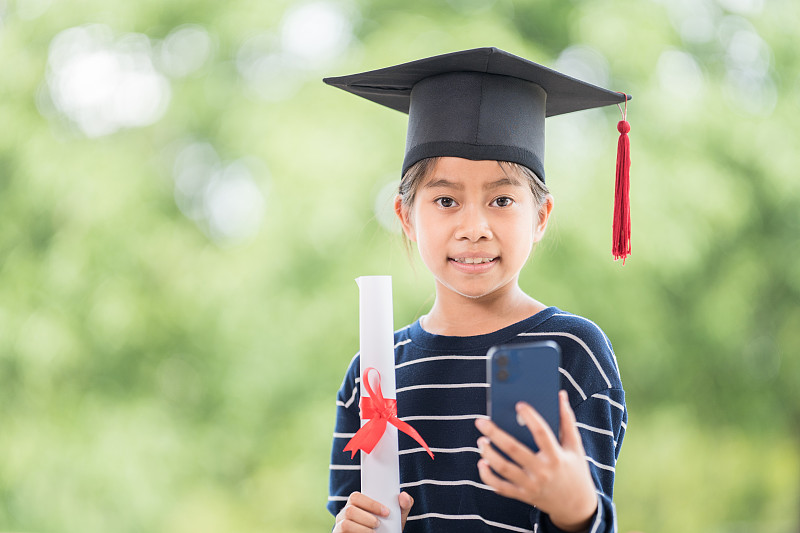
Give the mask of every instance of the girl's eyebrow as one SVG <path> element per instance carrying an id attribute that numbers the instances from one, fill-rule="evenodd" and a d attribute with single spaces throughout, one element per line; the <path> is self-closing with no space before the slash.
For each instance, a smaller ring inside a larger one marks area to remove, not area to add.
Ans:
<path id="1" fill-rule="evenodd" d="M 490 190 L 498 188 L 505 186 L 520 186 L 521 184 L 520 182 L 509 177 L 506 176 L 493 182 L 487 183 L 483 189 Z"/>
<path id="2" fill-rule="evenodd" d="M 424 185 L 424 188 L 445 188 L 459 190 L 464 190 L 464 184 L 454 182 L 443 178 L 432 180 L 432 181 Z"/>
<path id="3" fill-rule="evenodd" d="M 424 188 L 442 188 L 458 190 L 464 190 L 464 185 L 461 183 L 451 181 L 445 178 L 438 178 L 424 185 Z M 483 188 L 486 190 L 491 190 L 505 186 L 521 186 L 520 182 L 512 179 L 506 176 L 495 181 L 485 184 Z"/>

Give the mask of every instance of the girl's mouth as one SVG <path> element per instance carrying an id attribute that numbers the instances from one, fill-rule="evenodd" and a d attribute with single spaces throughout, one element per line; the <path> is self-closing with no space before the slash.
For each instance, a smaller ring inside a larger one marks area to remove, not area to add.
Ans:
<path id="1" fill-rule="evenodd" d="M 473 257 L 465 257 L 463 258 L 452 258 L 451 260 L 457 263 L 462 264 L 481 264 L 493 262 L 498 258 L 494 257 L 492 258 L 486 257 L 487 258 Z"/>

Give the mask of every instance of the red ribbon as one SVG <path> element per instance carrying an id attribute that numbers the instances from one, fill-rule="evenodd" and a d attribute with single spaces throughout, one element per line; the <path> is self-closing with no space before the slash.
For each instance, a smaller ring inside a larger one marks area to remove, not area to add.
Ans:
<path id="1" fill-rule="evenodd" d="M 370 397 L 362 397 L 360 403 L 360 419 L 369 421 L 359 429 L 349 441 L 343 451 L 351 451 L 351 460 L 359 449 L 370 454 L 385 432 L 387 423 L 391 424 L 410 436 L 416 441 L 423 446 L 433 460 L 434 456 L 428 446 L 416 430 L 407 423 L 397 418 L 397 400 L 383 398 L 380 384 L 380 374 L 375 368 L 371 367 L 366 369 L 362 378 L 362 382 Z M 378 375 L 377 391 L 373 391 L 369 382 L 369 371 L 375 371 Z"/>

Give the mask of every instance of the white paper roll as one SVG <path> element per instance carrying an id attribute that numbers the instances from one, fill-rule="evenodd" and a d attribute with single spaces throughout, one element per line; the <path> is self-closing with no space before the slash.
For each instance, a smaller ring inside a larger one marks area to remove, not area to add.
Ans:
<path id="1" fill-rule="evenodd" d="M 380 373 L 380 386 L 385 399 L 396 399 L 394 348 L 394 333 L 391 276 L 363 276 L 356 279 L 359 289 L 360 368 L 362 379 L 365 375 L 365 369 L 372 367 Z M 398 498 L 400 492 L 399 471 L 398 438 L 397 428 L 388 423 L 384 435 L 370 454 L 361 451 L 361 492 L 386 506 L 390 511 L 389 517 L 381 520 L 381 524 L 377 530 L 380 533 L 401 533 L 401 515 Z M 377 392 L 378 381 L 376 373 L 370 372 L 370 387 Z M 369 396 L 362 382 L 361 389 L 362 397 Z M 366 423 L 362 419 L 362 426 Z"/>

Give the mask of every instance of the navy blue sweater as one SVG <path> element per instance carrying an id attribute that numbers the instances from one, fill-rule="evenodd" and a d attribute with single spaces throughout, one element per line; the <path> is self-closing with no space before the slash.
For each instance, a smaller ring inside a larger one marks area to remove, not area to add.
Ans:
<path id="1" fill-rule="evenodd" d="M 419 321 L 395 333 L 395 359 L 398 417 L 410 423 L 421 434 L 436 456 L 435 461 L 413 440 L 403 433 L 399 434 L 401 490 L 407 491 L 415 500 L 404 532 L 538 532 L 558 531 L 545 514 L 527 504 L 500 496 L 481 481 L 477 468 L 479 453 L 476 442 L 480 435 L 474 425 L 475 418 L 486 417 L 486 352 L 493 345 L 553 339 L 561 346 L 561 388 L 568 392 L 601 504 L 589 530 L 593 533 L 616 531 L 616 518 L 612 498 L 615 466 L 626 428 L 627 414 L 617 363 L 608 338 L 596 324 L 584 318 L 550 307 L 525 320 L 489 334 L 466 337 L 451 337 L 430 334 L 421 328 Z M 360 458 L 342 450 L 359 427 L 360 374 L 358 354 L 351 362 L 337 397 L 337 415 L 331 455 L 328 509 L 335 516 L 344 505 L 349 494 L 360 489 Z"/>

